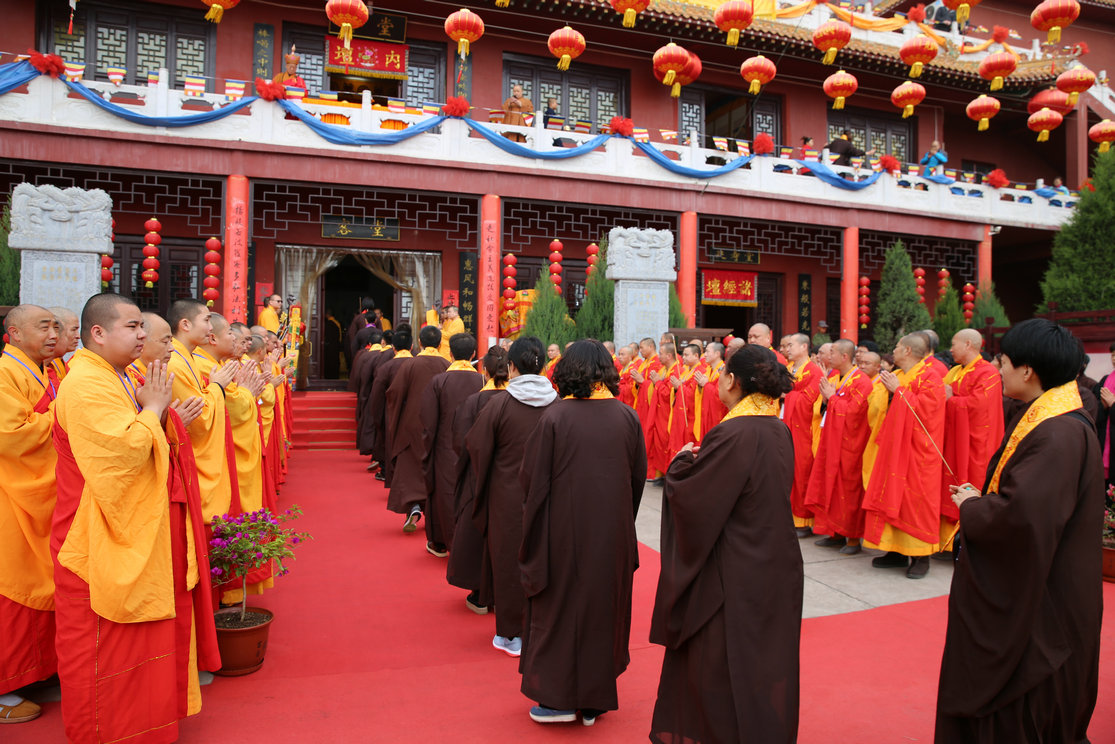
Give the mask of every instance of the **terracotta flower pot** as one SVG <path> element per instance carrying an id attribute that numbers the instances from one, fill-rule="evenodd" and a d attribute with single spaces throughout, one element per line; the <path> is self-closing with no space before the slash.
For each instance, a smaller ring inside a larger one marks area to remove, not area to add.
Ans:
<path id="1" fill-rule="evenodd" d="M 218 625 L 216 629 L 218 647 L 222 662 L 222 668 L 214 674 L 222 676 L 240 676 L 256 672 L 263 664 L 268 641 L 269 628 L 274 614 L 264 608 L 248 607 L 248 612 L 266 615 L 266 620 L 255 626 L 244 628 L 223 628 Z M 227 608 L 216 611 L 217 617 L 239 615 L 240 608 Z"/>
<path id="2" fill-rule="evenodd" d="M 1102 572 L 1104 581 L 1115 583 L 1115 548 L 1105 546 L 1102 550 L 1103 554 Z"/>

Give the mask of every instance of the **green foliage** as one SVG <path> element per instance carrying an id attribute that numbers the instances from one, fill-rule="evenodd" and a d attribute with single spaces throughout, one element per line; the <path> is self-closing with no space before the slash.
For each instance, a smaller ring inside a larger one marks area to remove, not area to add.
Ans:
<path id="1" fill-rule="evenodd" d="M 614 301 L 615 283 L 605 277 L 605 258 L 606 244 L 602 240 L 595 270 L 586 283 L 586 292 L 587 296 L 576 317 L 576 338 L 592 338 L 600 341 L 613 340 L 614 334 Z"/>
<path id="2" fill-rule="evenodd" d="M 19 252 L 8 247 L 8 235 L 10 231 L 10 207 L 5 204 L 0 221 L 0 305 L 19 305 L 20 259 Z"/>
<path id="3" fill-rule="evenodd" d="M 964 317 L 960 302 L 960 297 L 950 277 L 948 288 L 944 297 L 937 302 L 932 323 L 932 327 L 939 337 L 942 348 L 947 348 L 956 332 L 969 326 Z"/>
<path id="4" fill-rule="evenodd" d="M 985 328 L 987 317 L 994 317 L 993 327 L 1002 328 L 1008 328 L 1011 324 L 1004 307 L 996 294 L 994 283 L 982 285 L 977 292 L 974 305 L 972 325 L 976 328 Z"/>
<path id="5" fill-rule="evenodd" d="M 1095 191 L 1084 190 L 1071 217 L 1054 239 L 1051 261 L 1042 283 L 1044 304 L 1056 303 L 1058 312 L 1076 312 L 1115 308 L 1115 238 L 1115 150 L 1094 156 L 1092 181 Z"/>
<path id="6" fill-rule="evenodd" d="M 911 261 L 900 240 L 887 251 L 875 313 L 876 319 L 874 329 L 875 340 L 883 352 L 890 352 L 901 337 L 907 333 L 931 327 L 928 309 L 919 300 Z"/>
<path id="7" fill-rule="evenodd" d="M 687 327 L 686 319 L 675 283 L 670 284 L 668 324 L 670 328 L 683 328 Z"/>
<path id="8" fill-rule="evenodd" d="M 555 291 L 548 272 L 543 272 L 539 277 L 535 287 L 535 296 L 533 304 L 527 315 L 525 325 L 521 336 L 536 336 L 546 345 L 555 343 L 563 347 L 565 343 L 575 338 L 576 326 L 568 314 L 565 302 Z"/>

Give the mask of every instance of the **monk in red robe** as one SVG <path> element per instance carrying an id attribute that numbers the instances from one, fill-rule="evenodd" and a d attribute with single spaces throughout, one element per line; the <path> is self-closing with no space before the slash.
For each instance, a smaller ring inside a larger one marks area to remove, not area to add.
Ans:
<path id="1" fill-rule="evenodd" d="M 825 378 L 819 384 L 820 397 L 825 401 L 819 449 L 811 469 L 805 503 L 814 515 L 813 532 L 828 535 L 815 543 L 822 547 L 837 547 L 844 554 L 858 554 L 864 527 L 862 459 L 871 430 L 866 424 L 872 380 L 854 365 L 855 344 L 846 338 L 833 342 L 833 367 L 841 376 L 836 384 Z"/>
<path id="2" fill-rule="evenodd" d="M 617 371 L 619 374 L 619 391 L 617 398 L 622 402 L 633 408 L 635 400 L 634 395 L 634 382 L 630 376 L 630 372 L 634 362 L 629 346 L 622 346 L 617 351 L 616 357 L 617 365 Z"/>
<path id="3" fill-rule="evenodd" d="M 668 427 L 668 437 L 667 456 L 671 458 L 687 443 L 697 443 L 696 424 L 700 411 L 698 393 L 700 389 L 695 378 L 695 373 L 706 371 L 699 346 L 691 344 L 683 348 L 679 374 L 669 379 L 670 384 L 673 388 L 673 402 Z"/>
<path id="4" fill-rule="evenodd" d="M 794 477 L 791 490 L 791 508 L 798 537 L 805 537 L 812 534 L 813 515 L 804 502 L 813 460 L 813 435 L 814 403 L 818 400 L 820 382 L 825 376 L 819 366 L 809 359 L 809 338 L 803 334 L 794 334 L 787 345 L 790 358 L 788 369 L 794 379 L 794 389 L 784 397 L 781 417 L 790 430 L 794 444 Z"/>
<path id="5" fill-rule="evenodd" d="M 656 472 L 651 461 L 652 451 L 651 442 L 655 419 L 656 398 L 654 392 L 654 382 L 650 378 L 650 373 L 655 373 L 663 367 L 657 354 L 654 340 L 648 337 L 639 342 L 640 358 L 636 367 L 631 370 L 630 374 L 635 386 L 635 403 L 634 407 L 643 430 L 648 462 L 647 478 L 652 479 L 663 476 L 663 472 Z"/>
<path id="6" fill-rule="evenodd" d="M 772 351 L 780 363 L 787 364 L 789 360 L 779 351 L 774 349 L 772 345 L 773 341 L 773 334 L 771 329 L 768 325 L 761 323 L 756 323 L 750 327 L 748 332 L 747 343 L 762 346 Z"/>
<path id="7" fill-rule="evenodd" d="M 57 477 L 58 498 L 50 536 L 55 567 L 58 665 L 66 739 L 80 744 L 111 741 L 164 742 L 176 741 L 178 720 L 201 710 L 197 669 L 216 670 L 221 664 L 216 650 L 200 496 L 189 460 L 189 438 L 178 416 L 171 410 L 172 388 L 165 366 L 156 360 L 137 389 L 125 371 L 141 352 L 145 336 L 140 309 L 129 299 L 108 293 L 93 296 L 82 312 L 82 343 L 58 396 L 53 437 L 58 456 Z M 185 453 L 184 460 L 171 460 L 172 448 Z"/>
<path id="8" fill-rule="evenodd" d="M 669 424 L 673 406 L 674 390 L 671 378 L 680 379 L 680 364 L 674 344 L 666 343 L 659 346 L 659 356 L 662 365 L 660 369 L 648 372 L 649 381 L 653 383 L 654 407 L 653 423 L 651 428 L 650 439 L 647 443 L 648 453 L 648 471 L 653 469 L 658 477 L 662 477 L 667 470 L 672 453 L 668 453 L 669 443 Z"/>
<path id="9" fill-rule="evenodd" d="M 561 347 L 557 344 L 549 344 L 546 351 L 547 357 L 547 361 L 542 371 L 542 375 L 552 382 L 553 378 L 554 369 L 561 356 Z"/>
<path id="10" fill-rule="evenodd" d="M 906 567 L 908 579 L 922 579 L 929 571 L 929 557 L 950 540 L 955 530 L 942 530 L 941 507 L 942 446 L 945 418 L 945 395 L 943 381 L 929 362 L 929 340 L 923 332 L 903 336 L 894 349 L 894 360 L 902 373 L 880 372 L 880 379 L 893 397 L 878 439 L 879 451 L 863 503 L 866 514 L 864 541 L 867 547 L 886 550 L 888 554 L 873 559 L 872 564 L 878 568 Z"/>
<path id="11" fill-rule="evenodd" d="M 699 369 L 693 374 L 698 386 L 696 397 L 699 413 L 694 425 L 694 432 L 697 443 L 701 442 L 705 434 L 721 421 L 727 413 L 727 409 L 722 402 L 718 393 L 719 380 L 724 364 L 724 345 L 718 342 L 710 342 L 704 351 L 704 369 Z"/>

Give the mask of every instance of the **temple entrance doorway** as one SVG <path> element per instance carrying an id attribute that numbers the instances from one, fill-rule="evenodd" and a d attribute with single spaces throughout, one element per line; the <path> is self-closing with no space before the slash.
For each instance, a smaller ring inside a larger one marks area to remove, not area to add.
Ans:
<path id="1" fill-rule="evenodd" d="M 396 291 L 384 281 L 377 278 L 367 269 L 360 265 L 352 255 L 348 255 L 321 277 L 320 306 L 321 311 L 318 317 L 318 337 L 320 341 L 313 350 L 318 374 L 313 378 L 314 388 L 327 387 L 332 382 L 347 380 L 351 362 L 353 339 L 348 337 L 349 324 L 360 310 L 365 299 L 371 299 L 389 320 L 394 321 L 396 313 Z"/>

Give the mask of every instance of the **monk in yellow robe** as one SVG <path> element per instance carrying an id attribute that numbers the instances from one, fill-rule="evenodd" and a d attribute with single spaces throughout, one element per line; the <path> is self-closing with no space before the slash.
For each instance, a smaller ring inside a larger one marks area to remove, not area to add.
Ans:
<path id="1" fill-rule="evenodd" d="M 163 742 L 176 740 L 179 719 L 198 712 L 201 706 L 197 669 L 213 670 L 221 666 L 213 629 L 208 566 L 197 489 L 185 485 L 187 479 L 168 477 L 183 462 L 171 453 L 171 441 L 189 443 L 178 415 L 171 410 L 172 386 L 162 361 L 153 361 L 143 384 L 136 388 L 125 372 L 144 347 L 145 335 L 140 309 L 129 299 L 108 293 L 93 296 L 82 312 L 82 349 L 76 353 L 55 405 L 54 445 L 57 452 L 57 501 L 49 544 L 54 561 L 58 664 L 65 734 L 70 742 Z"/>
<path id="2" fill-rule="evenodd" d="M 224 388 L 232 383 L 239 364 L 226 364 L 212 370 L 208 380 L 204 380 L 193 356 L 194 349 L 205 342 L 211 330 L 210 311 L 204 303 L 190 299 L 180 299 L 171 304 L 168 321 L 174 335 L 172 356 L 168 368 L 173 375 L 174 396 L 182 401 L 194 396 L 202 398 L 205 404 L 204 412 L 188 426 L 188 431 L 193 447 L 201 493 L 204 522 L 209 525 L 213 517 L 228 513 L 232 506 L 233 488 L 226 441 L 227 430 Z"/>
<path id="3" fill-rule="evenodd" d="M 277 294 L 273 294 L 268 297 L 267 302 L 263 309 L 258 313 L 257 324 L 269 331 L 277 334 L 280 328 L 280 321 L 279 314 L 282 309 L 282 297 Z"/>
<path id="4" fill-rule="evenodd" d="M 48 677 L 56 671 L 53 567 L 49 550 L 49 536 L 55 501 L 55 452 L 52 440 L 56 387 L 43 368 L 54 355 L 59 336 L 53 313 L 36 305 L 19 305 L 7 313 L 4 326 L 10 340 L 0 357 L 0 637 L 0 720 L 15 723 L 32 720 L 42 713 L 38 705 L 12 692 L 28 684 Z"/>
<path id="5" fill-rule="evenodd" d="M 466 332 L 465 326 L 459 315 L 459 311 L 457 307 L 453 305 L 448 305 L 443 309 L 445 317 L 440 326 L 442 333 L 442 339 L 439 349 L 439 353 L 446 359 L 451 362 L 453 361 L 449 345 L 449 340 L 453 335 Z"/>
<path id="6" fill-rule="evenodd" d="M 889 392 L 878 377 L 882 368 L 880 355 L 875 352 L 866 351 L 861 353 L 858 363 L 859 368 L 872 380 L 873 386 L 868 398 L 867 424 L 871 432 L 864 452 L 862 473 L 864 488 L 868 485 L 878 452 L 878 436 L 887 412 L 889 401 Z"/>
<path id="7" fill-rule="evenodd" d="M 266 339 L 254 333 L 250 338 L 245 356 L 261 375 L 265 383 L 257 399 L 262 446 L 263 466 L 267 471 L 264 475 L 265 489 L 269 478 L 271 491 L 266 495 L 268 499 L 274 500 L 274 493 L 281 477 L 281 468 L 279 451 L 281 447 L 281 431 L 276 419 L 277 388 L 282 384 L 282 379 L 274 376 L 274 368 L 268 356 Z"/>

